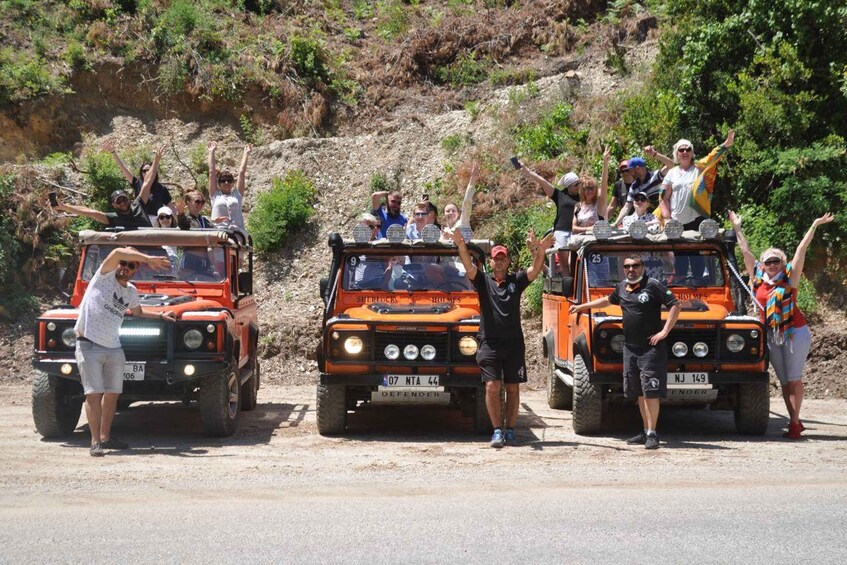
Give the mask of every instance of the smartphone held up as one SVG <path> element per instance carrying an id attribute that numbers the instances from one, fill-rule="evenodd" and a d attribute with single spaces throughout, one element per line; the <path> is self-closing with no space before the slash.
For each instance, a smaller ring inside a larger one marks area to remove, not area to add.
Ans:
<path id="1" fill-rule="evenodd" d="M 510 161 L 512 165 L 515 169 L 520 169 L 522 166 L 517 156 L 510 157 Z"/>

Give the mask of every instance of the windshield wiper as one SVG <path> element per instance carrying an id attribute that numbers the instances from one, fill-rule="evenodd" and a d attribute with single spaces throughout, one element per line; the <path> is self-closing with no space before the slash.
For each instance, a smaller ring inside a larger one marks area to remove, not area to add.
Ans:
<path id="1" fill-rule="evenodd" d="M 174 275 L 170 274 L 154 274 L 153 277 L 154 279 L 163 280 L 178 280 L 178 277 Z"/>

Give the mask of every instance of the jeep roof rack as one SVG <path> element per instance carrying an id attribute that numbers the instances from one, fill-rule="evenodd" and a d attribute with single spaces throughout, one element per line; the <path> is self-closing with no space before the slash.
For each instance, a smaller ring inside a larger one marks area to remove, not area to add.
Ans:
<path id="1" fill-rule="evenodd" d="M 611 236 L 606 239 L 598 239 L 591 234 L 583 234 L 572 236 L 568 245 L 568 249 L 574 250 L 578 250 L 590 244 L 597 243 L 609 244 L 624 243 L 628 244 L 637 243 L 683 243 L 722 242 L 725 240 L 733 239 L 734 232 L 727 233 L 721 228 L 714 239 L 706 239 L 697 231 L 689 230 L 682 233 L 681 237 L 674 239 L 668 238 L 664 232 L 656 234 L 648 234 L 643 238 L 640 239 L 631 237 L 628 233 L 622 230 L 613 230 Z"/>
<path id="2" fill-rule="evenodd" d="M 353 239 L 347 238 L 343 238 L 343 248 L 354 248 L 393 249 L 456 249 L 456 246 L 451 242 L 444 242 L 426 243 L 421 240 L 413 240 L 405 239 L 401 242 L 397 243 L 392 243 L 385 239 L 362 243 L 356 243 Z M 491 240 L 473 239 L 467 243 L 473 247 L 475 246 L 485 254 L 489 253 L 494 244 Z"/>
<path id="3" fill-rule="evenodd" d="M 201 245 L 210 246 L 219 244 L 248 249 L 252 249 L 252 238 L 245 231 L 233 229 L 200 229 L 184 230 L 168 228 L 148 228 L 118 232 L 100 232 L 92 230 L 84 230 L 79 233 L 79 239 L 81 243 L 86 245 L 93 244 L 152 245 L 195 246 Z"/>

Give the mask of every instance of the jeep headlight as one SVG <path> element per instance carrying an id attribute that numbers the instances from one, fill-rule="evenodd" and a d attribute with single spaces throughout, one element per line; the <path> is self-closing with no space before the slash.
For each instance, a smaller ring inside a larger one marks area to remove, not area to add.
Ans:
<path id="1" fill-rule="evenodd" d="M 191 350 L 197 349 L 202 345 L 203 337 L 200 331 L 192 328 L 186 331 L 183 335 L 183 342 L 186 347 Z"/>
<path id="2" fill-rule="evenodd" d="M 745 346 L 745 341 L 743 337 L 738 334 L 730 334 L 726 339 L 726 345 L 728 350 L 733 353 L 737 353 L 742 351 Z"/>
<path id="3" fill-rule="evenodd" d="M 467 356 L 475 355 L 478 349 L 478 342 L 474 337 L 470 336 L 464 336 L 459 340 L 458 347 L 459 351 L 462 355 Z"/>
<path id="4" fill-rule="evenodd" d="M 701 358 L 705 357 L 708 353 L 709 349 L 707 344 L 703 342 L 696 342 L 692 348 L 692 352 L 696 357 Z"/>
<path id="5" fill-rule="evenodd" d="M 353 355 L 357 355 L 362 352 L 364 345 L 363 341 L 360 337 L 356 336 L 352 336 L 347 338 L 344 342 L 344 348 L 347 353 Z"/>
<path id="6" fill-rule="evenodd" d="M 76 342 L 77 338 L 73 327 L 69 327 L 64 330 L 61 335 L 61 339 L 63 344 L 67 347 L 71 348 L 75 347 Z"/>
<path id="7" fill-rule="evenodd" d="M 611 338 L 610 345 L 611 349 L 616 353 L 622 353 L 625 340 L 623 334 L 617 334 Z"/>

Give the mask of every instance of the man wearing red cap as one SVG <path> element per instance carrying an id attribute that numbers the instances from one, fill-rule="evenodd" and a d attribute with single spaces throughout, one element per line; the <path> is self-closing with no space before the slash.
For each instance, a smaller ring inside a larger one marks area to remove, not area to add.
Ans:
<path id="1" fill-rule="evenodd" d="M 478 292 L 480 305 L 479 346 L 476 357 L 486 388 L 486 405 L 494 430 L 490 445 L 498 449 L 515 439 L 514 429 L 519 407 L 519 384 L 527 381 L 524 340 L 520 319 L 520 296 L 541 271 L 546 250 L 553 245 L 553 235 L 549 234 L 539 241 L 532 230 L 527 235 L 527 245 L 533 254 L 533 262 L 530 268 L 513 274 L 508 273 L 510 262 L 507 248 L 498 245 L 492 248 L 489 263 L 491 275 L 487 276 L 474 264 L 459 230 L 455 230 L 452 235 L 468 277 Z M 505 383 L 506 395 L 505 433 L 503 429 L 501 397 L 501 382 Z"/>

